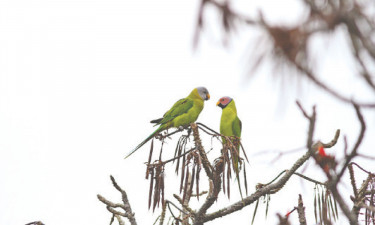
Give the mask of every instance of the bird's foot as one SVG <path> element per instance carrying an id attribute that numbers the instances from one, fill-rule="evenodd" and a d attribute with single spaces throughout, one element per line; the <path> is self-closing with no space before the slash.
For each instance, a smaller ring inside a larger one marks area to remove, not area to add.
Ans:
<path id="1" fill-rule="evenodd" d="M 155 139 L 162 140 L 163 139 L 163 135 L 160 133 L 155 135 Z"/>
<path id="2" fill-rule="evenodd" d="M 192 128 L 189 128 L 188 131 L 187 136 L 189 137 L 192 131 Z"/>
<path id="3" fill-rule="evenodd" d="M 178 129 L 179 131 L 183 131 L 184 129 L 184 127 L 183 126 L 179 126 Z"/>

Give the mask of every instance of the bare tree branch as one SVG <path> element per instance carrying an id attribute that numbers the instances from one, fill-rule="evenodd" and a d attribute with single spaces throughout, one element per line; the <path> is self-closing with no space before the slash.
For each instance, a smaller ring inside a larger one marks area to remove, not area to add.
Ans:
<path id="1" fill-rule="evenodd" d="M 97 196 L 100 201 L 105 204 L 108 211 L 111 212 L 117 219 L 117 216 L 126 217 L 132 225 L 136 225 L 137 224 L 129 202 L 127 196 L 126 192 L 119 186 L 115 180 L 112 175 L 110 177 L 113 185 L 121 194 L 123 203 L 122 204 L 116 203 L 114 203 L 106 199 L 102 196 L 98 194 Z M 119 208 L 124 209 L 125 213 L 115 210 L 114 208 Z M 120 219 L 119 222 L 120 224 Z"/>
<path id="2" fill-rule="evenodd" d="M 299 160 L 297 160 L 291 168 L 285 172 L 284 177 L 280 178 L 278 182 L 260 187 L 256 192 L 240 201 L 222 209 L 213 213 L 207 214 L 204 217 L 203 222 L 211 221 L 215 219 L 232 213 L 236 211 L 240 210 L 244 207 L 251 204 L 256 201 L 261 197 L 267 194 L 274 194 L 280 190 L 286 183 L 289 179 L 303 163 L 307 161 L 310 157 L 310 156 L 316 152 L 319 145 L 316 144 L 314 145 L 311 144 L 312 142 L 316 116 L 315 107 L 313 107 L 313 112 L 310 117 L 303 109 L 299 103 L 297 103 L 300 108 L 304 114 L 309 120 L 309 129 L 307 141 L 307 146 L 309 151 L 304 154 Z M 329 144 L 324 144 L 328 147 L 332 147 L 337 141 L 339 135 L 339 131 L 337 131 L 334 138 Z M 213 185 L 214 187 L 217 185 Z"/>
<path id="3" fill-rule="evenodd" d="M 182 200 L 178 195 L 175 194 L 173 195 L 176 199 L 188 213 L 193 214 L 196 212 L 183 202 L 183 198 Z M 181 211 L 185 213 L 187 212 Z"/>
<path id="4" fill-rule="evenodd" d="M 283 177 L 281 177 L 279 181 L 273 184 L 268 185 L 260 188 L 254 193 L 240 201 L 237 202 L 229 206 L 219 210 L 213 213 L 207 214 L 205 217 L 205 222 L 210 221 L 215 219 L 232 213 L 236 211 L 240 210 L 246 206 L 251 204 L 256 201 L 261 197 L 266 195 L 267 194 L 274 194 L 280 190 L 299 167 L 311 157 L 310 152 L 306 152 L 301 158 L 297 160 L 291 168 L 287 171 Z"/>
<path id="5" fill-rule="evenodd" d="M 196 147 L 197 148 L 202 159 L 202 161 L 203 167 L 208 177 L 212 180 L 213 178 L 213 173 L 212 175 L 213 168 L 210 163 L 207 157 L 200 138 L 198 128 L 196 124 L 192 122 L 191 126 L 193 133 L 194 140 Z"/>

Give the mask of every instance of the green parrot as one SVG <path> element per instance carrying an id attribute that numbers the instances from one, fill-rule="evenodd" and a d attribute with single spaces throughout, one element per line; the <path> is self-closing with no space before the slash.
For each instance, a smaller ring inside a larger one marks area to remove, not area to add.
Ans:
<path id="1" fill-rule="evenodd" d="M 174 127 L 174 128 L 187 127 L 191 123 L 195 122 L 203 109 L 204 105 L 204 100 L 210 100 L 210 95 L 208 91 L 205 87 L 198 87 L 193 89 L 189 95 L 185 98 L 178 100 L 172 107 L 172 108 L 165 113 L 162 118 L 150 121 L 156 125 L 160 125 L 154 132 L 143 141 L 133 150 L 129 153 L 127 155 L 125 158 L 127 158 L 141 147 L 156 135 L 162 131 Z"/>
<path id="2" fill-rule="evenodd" d="M 233 157 L 233 153 L 232 155 L 234 164 L 233 166 L 236 173 L 238 175 L 239 170 L 238 165 L 239 160 L 240 142 L 239 140 L 241 136 L 242 123 L 241 122 L 237 115 L 237 112 L 234 100 L 232 98 L 228 97 L 221 97 L 217 103 L 217 107 L 218 106 L 222 108 L 222 113 L 220 125 L 220 133 L 225 136 L 231 137 L 232 136 L 239 138 L 237 139 L 233 139 L 232 141 L 235 146 L 238 153 L 236 157 Z M 222 136 L 222 140 L 224 144 L 226 143 L 226 139 Z"/>

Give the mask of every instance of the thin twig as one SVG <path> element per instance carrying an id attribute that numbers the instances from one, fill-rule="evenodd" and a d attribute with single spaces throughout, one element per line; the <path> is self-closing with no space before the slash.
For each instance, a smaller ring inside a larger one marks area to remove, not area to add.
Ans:
<path id="1" fill-rule="evenodd" d="M 185 155 L 186 155 L 191 152 L 197 149 L 195 148 L 193 148 L 189 150 L 180 155 L 175 157 L 168 160 L 159 162 L 159 161 L 155 163 L 149 164 L 148 165 L 148 166 L 159 165 L 161 164 L 159 163 L 166 164 Z"/>
<path id="2" fill-rule="evenodd" d="M 297 172 L 294 173 L 294 174 L 299 176 L 306 180 L 307 180 L 316 184 L 318 184 L 326 186 L 326 184 L 316 180 L 308 177 L 304 175 Z"/>
<path id="3" fill-rule="evenodd" d="M 98 194 L 97 196 L 100 201 L 105 204 L 108 211 L 111 212 L 117 219 L 117 215 L 119 216 L 128 218 L 129 222 L 133 225 L 137 225 L 136 221 L 129 202 L 126 192 L 119 186 L 115 180 L 112 175 L 110 176 L 113 186 L 121 193 L 123 204 L 114 203 L 106 199 L 102 196 Z M 125 213 L 115 210 L 114 208 L 119 208 L 124 209 Z"/>
<path id="4" fill-rule="evenodd" d="M 184 204 L 183 199 L 181 199 L 178 195 L 174 194 L 173 195 L 176 199 L 182 206 L 183 208 L 191 214 L 194 214 L 195 213 L 193 209 L 192 209 L 187 205 Z M 186 212 L 183 213 L 186 214 Z"/>
<path id="5" fill-rule="evenodd" d="M 364 119 L 360 110 L 360 106 L 354 103 L 353 103 L 357 116 L 361 126 L 361 129 L 359 135 L 355 144 L 350 154 L 351 155 L 346 156 L 345 162 L 341 170 L 335 178 L 337 180 L 333 182 L 337 183 L 339 179 L 340 180 L 345 171 L 347 167 L 350 162 L 357 154 L 358 149 L 362 142 L 366 129 L 366 125 L 364 121 Z"/>
<path id="6" fill-rule="evenodd" d="M 354 165 L 364 172 L 368 174 L 371 174 L 375 176 L 375 174 L 370 172 L 362 167 L 356 163 L 354 162 L 350 162 L 351 165 Z"/>

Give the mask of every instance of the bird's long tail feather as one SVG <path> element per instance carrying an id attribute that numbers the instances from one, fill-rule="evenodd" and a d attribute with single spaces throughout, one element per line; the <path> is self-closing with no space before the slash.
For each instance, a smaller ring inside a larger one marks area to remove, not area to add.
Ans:
<path id="1" fill-rule="evenodd" d="M 126 155 L 125 159 L 127 158 L 135 152 L 150 140 L 158 133 L 162 130 L 162 127 L 160 127 L 157 129 L 149 136 L 143 141 L 134 149 L 132 150 Z"/>

